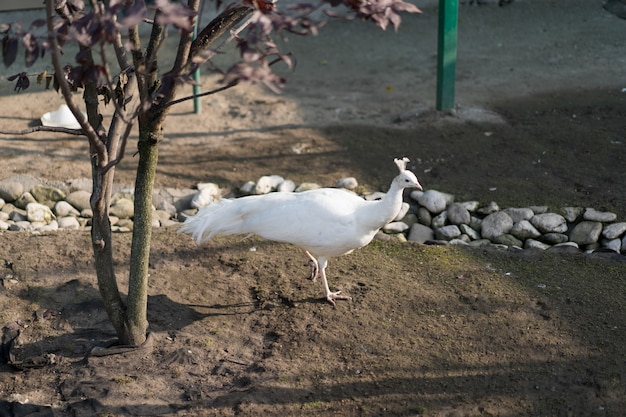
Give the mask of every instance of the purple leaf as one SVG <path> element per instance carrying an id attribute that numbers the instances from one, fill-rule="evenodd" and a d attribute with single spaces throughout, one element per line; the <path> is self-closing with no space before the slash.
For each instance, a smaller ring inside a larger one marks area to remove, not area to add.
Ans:
<path id="1" fill-rule="evenodd" d="M 9 67 L 15 60 L 17 56 L 18 46 L 18 41 L 16 38 L 10 37 L 7 34 L 2 41 L 2 46 L 3 62 L 5 67 Z"/>

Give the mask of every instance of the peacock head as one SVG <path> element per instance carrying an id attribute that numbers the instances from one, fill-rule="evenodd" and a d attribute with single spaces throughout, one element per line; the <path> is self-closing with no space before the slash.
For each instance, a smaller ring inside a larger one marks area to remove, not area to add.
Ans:
<path id="1" fill-rule="evenodd" d="M 423 189 L 414 173 L 406 169 L 406 166 L 409 161 L 407 157 L 401 159 L 397 158 L 393 160 L 401 173 L 393 180 L 403 188 L 416 188 L 420 190 Z"/>

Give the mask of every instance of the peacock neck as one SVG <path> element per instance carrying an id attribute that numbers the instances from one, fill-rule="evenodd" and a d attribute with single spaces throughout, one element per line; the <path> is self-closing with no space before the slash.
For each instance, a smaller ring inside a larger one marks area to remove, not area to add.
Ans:
<path id="1" fill-rule="evenodd" d="M 400 211 L 403 199 L 403 188 L 395 181 L 393 181 L 387 193 L 379 200 L 370 203 L 366 211 L 364 220 L 370 224 L 372 228 L 377 230 L 395 218 Z"/>

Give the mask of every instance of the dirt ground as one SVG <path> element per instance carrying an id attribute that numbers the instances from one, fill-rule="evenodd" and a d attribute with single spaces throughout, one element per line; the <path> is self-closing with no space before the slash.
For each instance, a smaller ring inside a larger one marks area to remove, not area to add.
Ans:
<path id="1" fill-rule="evenodd" d="M 35 235 L 0 231 L 0 325 L 19 323 L 21 334 L 13 352 L 22 366 L 0 368 L 0 399 L 59 416 L 229 416 L 233 415 L 400 416 L 623 416 L 626 409 L 626 264 L 622 256 L 480 250 L 377 241 L 350 255 L 329 261 L 329 285 L 354 297 L 333 307 L 320 299 L 321 288 L 307 279 L 306 257 L 296 248 L 252 238 L 217 239 L 200 248 L 172 228 L 155 230 L 152 245 L 149 307 L 151 343 L 146 349 L 116 356 L 98 356 L 94 347 L 105 346 L 115 338 L 99 297 L 87 232 L 69 232 Z M 458 200 L 497 201 L 503 208 L 545 204 L 553 208 L 577 205 L 613 211 L 626 220 L 625 128 L 626 122 L 626 56 L 623 44 L 626 22 L 603 10 L 599 0 L 519 0 L 509 5 L 462 6 L 460 11 L 457 107 L 453 115 L 434 113 L 437 15 L 434 1 L 422 3 L 423 15 L 405 17 L 398 33 L 382 32 L 362 22 L 331 22 L 317 38 L 288 38 L 298 64 L 281 96 L 254 85 L 203 99 L 201 115 L 194 114 L 191 101 L 174 108 L 161 146 L 157 187 L 189 187 L 212 180 L 227 189 L 269 173 L 330 186 L 342 176 L 356 176 L 363 190 L 385 190 L 394 174 L 393 157 L 406 156 L 423 186 L 454 194 Z M 39 134 L 23 137 L 0 135 L 0 179 L 21 173 L 58 181 L 90 176 L 85 141 L 62 135 Z M 4 130 L 24 128 L 61 104 L 60 96 L 35 88 L 15 96 L 10 85 L 1 83 L 0 124 Z M 126 287 L 130 234 L 116 234 L 114 242 L 120 287 Z M 134 183 L 133 143 L 116 176 L 118 184 Z M 216 78 L 205 74 L 202 88 L 210 89 Z"/>

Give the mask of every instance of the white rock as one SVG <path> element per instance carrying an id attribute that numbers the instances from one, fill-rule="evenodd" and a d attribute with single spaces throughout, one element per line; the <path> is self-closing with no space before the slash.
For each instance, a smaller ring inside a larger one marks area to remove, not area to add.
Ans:
<path id="1" fill-rule="evenodd" d="M 619 237 L 626 232 L 626 222 L 618 222 L 620 223 L 615 223 L 605 226 L 602 232 L 603 237 L 610 240 L 615 239 Z"/>
<path id="2" fill-rule="evenodd" d="M 405 223 L 400 221 L 395 221 L 387 224 L 382 228 L 383 232 L 391 234 L 400 233 L 401 233 L 405 231 L 410 227 Z"/>
<path id="3" fill-rule="evenodd" d="M 54 212 L 57 217 L 76 216 L 80 215 L 80 212 L 72 206 L 72 205 L 65 201 L 57 201 L 54 206 Z"/>
<path id="4" fill-rule="evenodd" d="M 42 222 L 46 224 L 50 223 L 55 217 L 50 208 L 42 204 L 36 203 L 29 203 L 26 207 L 27 216 L 27 220 L 31 222 Z"/>
<path id="5" fill-rule="evenodd" d="M 191 208 L 198 208 L 206 206 L 215 201 L 220 199 L 221 195 L 221 191 L 217 185 L 212 183 L 207 183 L 203 184 L 198 184 L 199 191 L 194 194 L 191 201 Z"/>
<path id="6" fill-rule="evenodd" d="M 80 224 L 77 218 L 72 216 L 67 216 L 69 217 L 63 217 L 58 219 L 58 225 L 60 229 L 62 229 L 75 230 L 80 229 Z"/>
<path id="7" fill-rule="evenodd" d="M 256 183 L 253 193 L 258 195 L 262 194 L 266 194 L 276 189 L 279 184 L 284 181 L 284 178 L 278 175 L 271 175 L 269 176 L 264 176 L 260 177 Z"/>
<path id="8" fill-rule="evenodd" d="M 400 210 L 396 217 L 392 220 L 397 221 L 399 221 L 405 217 L 410 207 L 409 203 L 403 202 Z"/>
<path id="9" fill-rule="evenodd" d="M 8 230 L 9 228 L 9 223 L 6 222 L 2 220 L 0 220 L 0 230 Z"/>
<path id="10" fill-rule="evenodd" d="M 59 229 L 59 225 L 57 221 L 58 220 L 52 220 L 50 223 L 41 225 L 42 226 L 35 227 L 35 231 L 42 232 L 46 232 L 55 231 Z"/>
<path id="11" fill-rule="evenodd" d="M 345 177 L 337 181 L 336 186 L 338 188 L 344 188 L 349 190 L 353 190 L 358 187 L 358 183 L 355 177 Z"/>
<path id="12" fill-rule="evenodd" d="M 125 219 L 132 218 L 134 214 L 134 202 L 127 198 L 123 197 L 116 201 L 110 208 L 110 215 L 118 217 L 121 219 Z"/>
<path id="13" fill-rule="evenodd" d="M 558 214 L 554 213 L 543 213 L 541 214 L 537 214 L 531 218 L 530 222 L 535 227 L 542 233 L 565 233 L 567 230 L 567 225 L 566 221 L 564 217 Z"/>
<path id="14" fill-rule="evenodd" d="M 281 192 L 292 192 L 294 191 L 296 187 L 294 181 L 287 179 L 278 184 L 276 191 Z"/>
<path id="15" fill-rule="evenodd" d="M 319 184 L 307 182 L 304 182 L 297 186 L 295 190 L 293 191 L 298 192 L 299 192 L 321 188 Z"/>
<path id="16" fill-rule="evenodd" d="M 86 209 L 91 209 L 90 203 L 91 193 L 87 191 L 83 190 L 79 190 L 72 192 L 66 196 L 66 201 L 74 207 L 81 212 Z"/>

